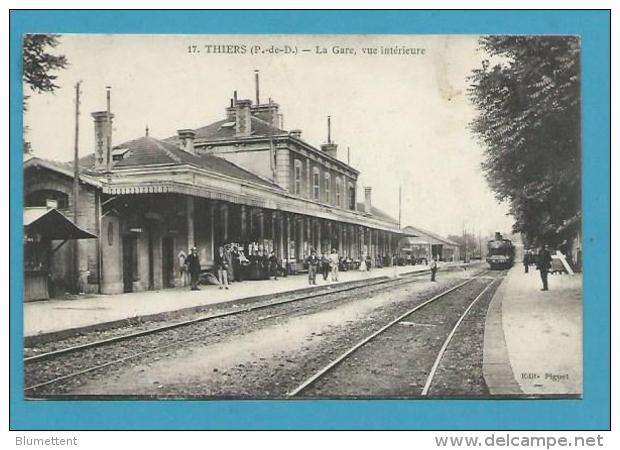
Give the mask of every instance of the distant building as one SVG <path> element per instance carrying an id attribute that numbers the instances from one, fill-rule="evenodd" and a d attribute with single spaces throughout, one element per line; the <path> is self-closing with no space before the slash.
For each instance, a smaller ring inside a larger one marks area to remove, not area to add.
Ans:
<path id="1" fill-rule="evenodd" d="M 202 127 L 179 130 L 176 136 L 161 140 L 147 135 L 116 145 L 112 144 L 112 113 L 94 112 L 95 151 L 80 160 L 80 181 L 78 226 L 99 237 L 59 249 L 51 262 L 50 275 L 55 286 L 71 285 L 77 270 L 86 275 L 85 291 L 111 294 L 177 286 L 183 283 L 182 264 L 190 248 L 197 246 L 203 270 L 210 268 L 218 246 L 228 242 L 236 242 L 261 252 L 274 250 L 293 273 L 303 269 L 303 260 L 314 247 L 318 252 L 336 248 L 342 256 L 360 260 L 366 254 L 379 258 L 395 254 L 401 235 L 397 221 L 371 204 L 371 187 L 365 187 L 363 203 L 356 200 L 358 170 L 338 159 L 338 148 L 329 135 L 326 143 L 318 149 L 302 139 L 300 130 L 284 131 L 280 126 L 279 106 L 272 102 L 253 105 L 251 101 L 232 99 L 223 119 Z M 74 200 L 72 192 L 73 164 L 32 157 L 24 163 L 25 206 L 45 206 L 48 200 L 54 200 L 58 210 L 70 218 Z M 79 268 L 72 264 L 74 247 L 79 253 Z"/>
<path id="2" fill-rule="evenodd" d="M 417 260 L 429 260 L 435 257 L 442 261 L 458 261 L 460 256 L 458 244 L 429 231 L 417 227 L 409 226 L 405 226 L 401 231 L 409 236 L 401 237 L 399 244 L 399 251 L 401 254 L 410 255 Z"/>

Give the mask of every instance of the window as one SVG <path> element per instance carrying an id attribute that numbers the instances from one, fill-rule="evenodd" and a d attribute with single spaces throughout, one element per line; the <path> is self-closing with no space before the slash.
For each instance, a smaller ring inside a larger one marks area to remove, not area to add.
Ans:
<path id="1" fill-rule="evenodd" d="M 297 195 L 301 195 L 302 170 L 302 164 L 300 160 L 295 160 L 294 165 L 294 193 Z"/>
<path id="2" fill-rule="evenodd" d="M 336 206 L 341 207 L 341 191 L 342 185 L 341 187 L 342 182 L 340 177 L 336 177 L 336 185 L 335 200 Z"/>
<path id="3" fill-rule="evenodd" d="M 319 169 L 315 167 L 313 171 L 313 199 L 317 201 L 321 200 L 320 199 L 320 180 Z"/>
<path id="4" fill-rule="evenodd" d="M 324 184 L 325 192 L 324 199 L 325 203 L 330 203 L 331 201 L 331 177 L 329 173 L 325 173 Z"/>
<path id="5" fill-rule="evenodd" d="M 67 209 L 69 206 L 69 196 L 62 192 L 49 189 L 35 191 L 26 196 L 25 202 L 25 206 L 30 207 L 37 207 L 48 206 L 55 204 L 57 209 Z"/>
<path id="6" fill-rule="evenodd" d="M 349 189 L 348 187 L 349 193 L 349 209 L 354 210 L 356 209 L 355 188 L 352 183 L 349 183 Z"/>

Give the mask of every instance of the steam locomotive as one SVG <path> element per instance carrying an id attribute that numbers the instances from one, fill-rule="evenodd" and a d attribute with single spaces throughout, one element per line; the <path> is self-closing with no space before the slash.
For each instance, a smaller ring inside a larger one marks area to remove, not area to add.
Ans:
<path id="1" fill-rule="evenodd" d="M 488 251 L 486 260 L 491 270 L 498 270 L 510 268 L 514 264 L 515 248 L 511 241 L 502 237 L 501 233 L 496 232 L 493 240 L 488 241 L 487 246 Z"/>

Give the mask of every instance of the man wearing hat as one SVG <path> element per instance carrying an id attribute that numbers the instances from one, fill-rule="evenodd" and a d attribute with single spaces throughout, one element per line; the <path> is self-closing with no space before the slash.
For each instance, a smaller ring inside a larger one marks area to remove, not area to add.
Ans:
<path id="1" fill-rule="evenodd" d="M 320 262 L 320 258 L 318 258 L 316 251 L 312 248 L 311 254 L 306 260 L 308 267 L 308 279 L 310 285 L 316 285 L 316 276 L 317 268 Z"/>
<path id="2" fill-rule="evenodd" d="M 197 252 L 197 248 L 194 246 L 191 251 L 186 260 L 187 269 L 190 275 L 191 285 L 191 290 L 201 290 L 198 286 L 201 269 L 200 262 Z"/>

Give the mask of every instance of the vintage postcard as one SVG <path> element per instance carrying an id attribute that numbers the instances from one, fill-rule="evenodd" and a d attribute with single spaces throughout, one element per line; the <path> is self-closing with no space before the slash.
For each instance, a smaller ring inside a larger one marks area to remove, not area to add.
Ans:
<path id="1" fill-rule="evenodd" d="M 264 399 L 581 398 L 583 392 L 581 179 L 581 39 L 571 35 L 212 35 L 24 34 L 23 43 L 24 134 L 23 162 L 24 330 L 23 374 L 25 399 Z"/>

